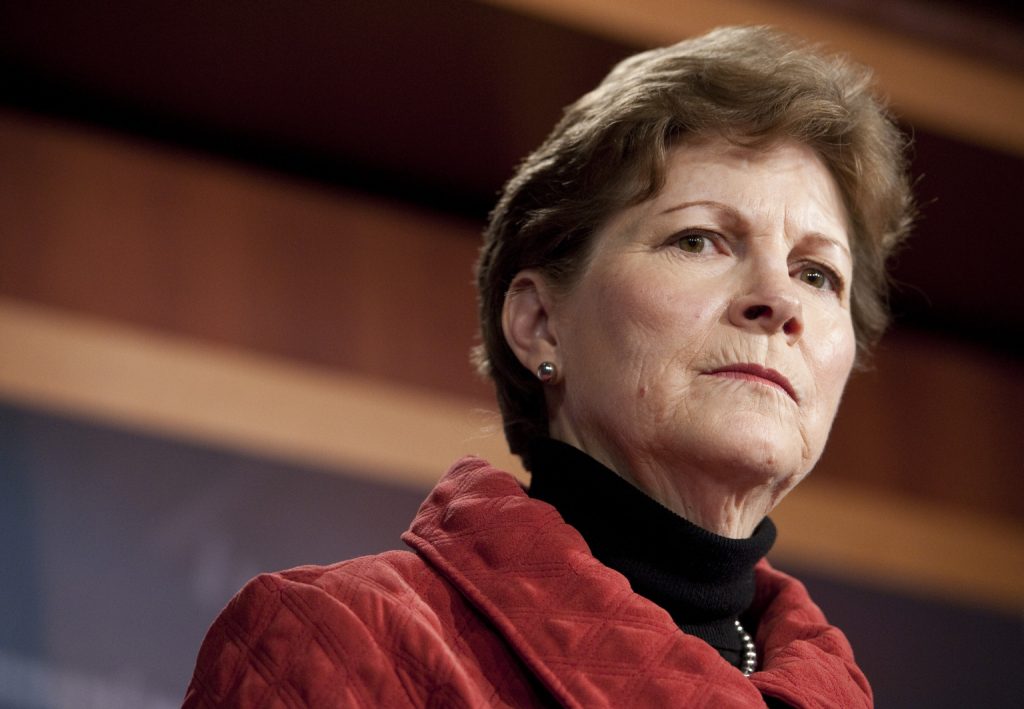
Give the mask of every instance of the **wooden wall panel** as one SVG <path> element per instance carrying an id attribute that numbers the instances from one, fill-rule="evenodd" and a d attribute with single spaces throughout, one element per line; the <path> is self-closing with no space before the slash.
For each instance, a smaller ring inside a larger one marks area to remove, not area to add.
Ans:
<path id="1" fill-rule="evenodd" d="M 65 308 L 380 379 L 488 401 L 491 393 L 470 371 L 466 353 L 474 338 L 475 308 L 470 276 L 479 225 L 379 200 L 246 171 L 230 165 L 53 124 L 34 123 L 9 113 L 0 120 L 0 220 L 6 232 L 0 242 L 0 295 Z M 897 332 L 883 344 L 875 371 L 854 377 L 817 476 L 939 501 L 988 514 L 1019 517 L 1024 511 L 1024 497 L 1014 494 L 1024 462 L 1017 424 L 1024 380 L 1018 364 L 941 338 L 921 339 Z"/>
<path id="2" fill-rule="evenodd" d="M 0 216 L 5 234 L 0 241 L 0 293 L 103 315 L 138 324 L 411 383 L 479 396 L 489 393 L 467 364 L 476 320 L 472 268 L 480 225 L 352 193 L 336 192 L 292 182 L 136 142 L 122 142 L 6 114 L 0 121 Z"/>
<path id="3" fill-rule="evenodd" d="M 662 45 L 724 25 L 772 25 L 845 53 L 873 68 L 883 89 L 901 114 L 916 125 L 1020 155 L 1024 150 L 1024 129 L 1020 120 L 1024 112 L 1024 80 L 1014 67 L 954 50 L 931 38 L 860 21 L 846 14 L 786 0 L 691 0 L 683 6 L 674 0 L 635 0 L 629 4 L 614 0 L 485 0 L 489 3 L 560 22 L 598 34 L 643 45 Z M 1004 22 L 1001 32 L 990 32 L 990 39 L 1001 44 L 1020 40 L 1019 28 Z M 981 26 L 968 16 L 959 25 L 960 34 L 974 33 L 977 45 L 986 39 L 977 35 Z M 922 3 L 911 11 L 926 18 L 937 13 Z M 941 14 L 947 18 L 952 12 L 947 7 Z M 872 3 L 864 3 L 870 13 Z"/>
<path id="4" fill-rule="evenodd" d="M 0 403 L 63 415 L 128 432 L 142 432 L 188 445 L 197 442 L 218 451 L 243 451 L 258 469 L 260 460 L 278 460 L 427 489 L 454 460 L 469 453 L 482 456 L 500 468 L 525 476 L 505 446 L 495 414 L 482 401 L 377 381 L 343 372 L 269 358 L 254 352 L 199 343 L 193 338 L 162 335 L 106 320 L 0 297 Z M 940 503 L 843 478 L 844 467 L 824 467 L 788 496 L 772 515 L 781 531 L 771 556 L 776 562 L 824 571 L 834 576 L 940 598 L 1017 612 L 1024 602 L 1024 526 L 986 511 L 972 511 L 957 503 Z M 160 467 L 172 472 L 174 463 L 161 462 Z M 29 457 L 45 457 L 37 449 Z"/>
<path id="5" fill-rule="evenodd" d="M 1012 279 L 991 278 L 987 257 L 960 259 L 955 273 L 949 273 L 949 255 L 962 253 L 965 234 L 984 234 L 988 248 L 1005 262 L 1024 262 L 1024 243 L 1006 225 L 1014 222 L 1024 161 L 1024 81 L 991 49 L 1008 36 L 1024 48 L 1022 26 L 1006 21 L 996 33 L 977 23 L 977 3 L 898 0 L 882 4 L 859 0 L 700 0 L 681 4 L 672 0 L 381 0 L 371 3 L 228 3 L 109 0 L 101 13 L 79 1 L 51 0 L 45 3 L 0 3 L 0 104 L 88 123 L 330 184 L 368 191 L 422 207 L 482 220 L 517 160 L 539 144 L 566 105 L 594 86 L 613 64 L 642 46 L 670 41 L 726 23 L 771 23 L 847 52 L 874 67 L 915 140 L 912 170 L 923 215 L 909 250 L 901 258 L 895 275 L 913 287 L 897 291 L 894 301 L 907 323 L 1024 356 L 1024 310 L 1012 306 L 1018 296 Z M 963 38 L 986 51 L 963 56 Z"/>
<path id="6" fill-rule="evenodd" d="M 933 337 L 915 336 L 895 331 L 882 343 L 872 370 L 852 376 L 825 455 L 814 475 L 848 480 L 918 498 L 940 500 L 978 511 L 1024 518 L 1024 496 L 1017 494 L 1024 465 L 1024 443 L 1020 435 L 1020 411 L 1024 396 L 1024 377 L 1019 362 L 955 340 Z"/>

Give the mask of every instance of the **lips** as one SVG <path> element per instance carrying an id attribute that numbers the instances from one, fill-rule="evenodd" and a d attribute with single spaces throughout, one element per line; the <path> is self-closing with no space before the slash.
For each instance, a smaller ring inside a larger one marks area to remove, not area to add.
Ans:
<path id="1" fill-rule="evenodd" d="M 775 370 L 751 363 L 740 363 L 727 365 L 707 372 L 707 374 L 748 380 L 775 386 L 787 393 L 794 402 L 799 403 L 799 399 L 790 381 L 783 375 Z"/>

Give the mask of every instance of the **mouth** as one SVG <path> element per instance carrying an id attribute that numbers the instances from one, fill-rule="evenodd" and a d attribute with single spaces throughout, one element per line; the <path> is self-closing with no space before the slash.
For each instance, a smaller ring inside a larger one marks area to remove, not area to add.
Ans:
<path id="1" fill-rule="evenodd" d="M 795 402 L 799 404 L 799 399 L 790 381 L 783 375 L 775 370 L 751 363 L 729 364 L 705 373 L 709 375 L 750 381 L 754 383 L 772 387 L 782 390 Z"/>

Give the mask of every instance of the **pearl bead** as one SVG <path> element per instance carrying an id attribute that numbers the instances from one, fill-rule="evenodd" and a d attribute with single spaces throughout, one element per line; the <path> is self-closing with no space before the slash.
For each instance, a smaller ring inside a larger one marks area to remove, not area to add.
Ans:
<path id="1" fill-rule="evenodd" d="M 748 677 L 755 671 L 757 663 L 757 657 L 756 648 L 751 637 L 745 630 L 737 618 L 734 623 L 746 651 L 742 669 L 741 670 L 744 676 Z"/>

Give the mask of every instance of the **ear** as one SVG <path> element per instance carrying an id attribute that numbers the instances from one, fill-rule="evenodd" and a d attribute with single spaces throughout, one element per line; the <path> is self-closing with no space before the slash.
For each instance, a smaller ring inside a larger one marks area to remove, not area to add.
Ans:
<path id="1" fill-rule="evenodd" d="M 502 312 L 502 328 L 507 342 L 518 359 L 528 371 L 534 372 L 543 361 L 557 362 L 557 339 L 550 316 L 553 303 L 551 291 L 543 277 L 537 270 L 529 269 L 516 273 L 505 299 Z"/>

